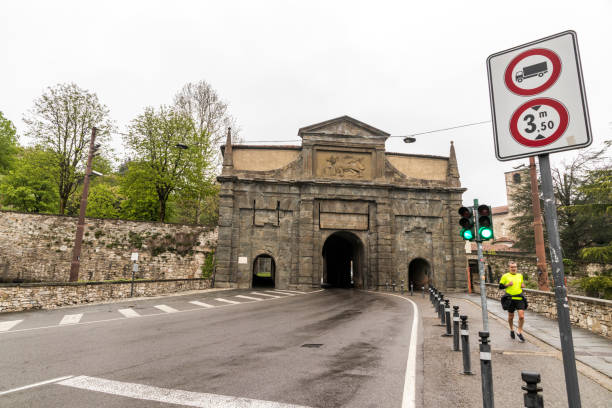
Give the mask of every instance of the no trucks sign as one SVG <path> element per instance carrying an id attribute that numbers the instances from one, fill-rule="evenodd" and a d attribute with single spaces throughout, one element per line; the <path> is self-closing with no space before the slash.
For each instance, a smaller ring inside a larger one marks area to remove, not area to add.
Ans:
<path id="1" fill-rule="evenodd" d="M 576 33 L 571 30 L 491 55 L 487 60 L 488 75 L 496 157 L 502 161 L 585 147 L 591 144 L 592 138 L 577 41 Z"/>

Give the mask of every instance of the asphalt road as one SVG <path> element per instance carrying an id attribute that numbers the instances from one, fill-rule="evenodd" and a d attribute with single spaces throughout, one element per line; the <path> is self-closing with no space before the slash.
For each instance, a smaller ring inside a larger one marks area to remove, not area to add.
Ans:
<path id="1" fill-rule="evenodd" d="M 250 290 L 216 292 L 56 310 L 2 315 L 0 319 L 0 388 L 0 407 L 174 407 L 178 406 L 255 407 L 401 407 L 407 376 L 407 363 L 410 347 L 416 350 L 416 341 L 410 342 L 414 309 L 409 301 L 389 295 L 350 290 L 330 290 L 292 295 L 260 291 L 258 296 Z M 136 317 L 125 317 L 126 309 L 136 311 Z M 79 317 L 66 318 L 68 314 Z"/>

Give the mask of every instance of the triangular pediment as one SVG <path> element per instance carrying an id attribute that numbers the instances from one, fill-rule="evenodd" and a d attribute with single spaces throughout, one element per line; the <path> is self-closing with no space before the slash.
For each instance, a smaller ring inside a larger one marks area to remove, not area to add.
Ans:
<path id="1" fill-rule="evenodd" d="M 332 119 L 305 127 L 299 129 L 298 134 L 300 137 L 311 134 L 347 136 L 366 137 L 370 138 L 377 137 L 385 139 L 390 136 L 390 134 L 345 115 L 337 118 Z"/>

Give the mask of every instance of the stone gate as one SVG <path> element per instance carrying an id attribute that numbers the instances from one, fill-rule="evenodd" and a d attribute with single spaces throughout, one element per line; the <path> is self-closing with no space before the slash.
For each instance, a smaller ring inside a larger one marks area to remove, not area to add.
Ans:
<path id="1" fill-rule="evenodd" d="M 250 287 L 254 285 L 266 285 L 278 288 L 307 288 L 325 285 L 374 289 L 389 283 L 413 282 L 415 287 L 430 282 L 445 290 L 466 287 L 466 258 L 464 244 L 457 231 L 462 192 L 454 149 L 451 142 L 449 157 L 392 153 L 385 151 L 385 142 L 390 134 L 346 116 L 298 129 L 302 146 L 266 146 L 232 145 L 230 134 L 223 149 L 224 161 L 222 175 L 217 178 L 221 185 L 216 281 L 218 287 Z"/>

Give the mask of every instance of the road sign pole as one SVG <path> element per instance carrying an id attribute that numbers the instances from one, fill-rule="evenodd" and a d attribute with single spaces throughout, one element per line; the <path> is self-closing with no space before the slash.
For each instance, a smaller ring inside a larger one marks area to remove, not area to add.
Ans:
<path id="1" fill-rule="evenodd" d="M 577 374 L 567 295 L 567 290 L 565 286 L 564 271 L 558 227 L 557 213 L 551 173 L 549 154 L 538 155 L 540 167 L 545 220 L 549 239 L 549 249 L 553 276 L 561 344 L 566 386 L 569 406 L 575 408 L 581 408 L 580 395 Z"/>
<path id="2" fill-rule="evenodd" d="M 478 217 L 479 216 L 475 216 L 475 239 L 477 243 L 477 252 L 480 283 L 481 304 L 483 324 L 483 331 L 489 332 L 488 317 L 487 304 L 486 291 L 483 253 L 482 246 L 482 241 L 478 232 L 480 227 Z M 476 214 L 478 213 L 478 199 L 474 199 L 473 213 Z"/>

